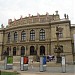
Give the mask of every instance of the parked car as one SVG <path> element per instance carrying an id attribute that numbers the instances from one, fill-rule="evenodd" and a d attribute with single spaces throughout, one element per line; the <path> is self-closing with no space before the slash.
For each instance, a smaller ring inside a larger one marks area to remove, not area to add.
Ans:
<path id="1" fill-rule="evenodd" d="M 48 58 L 46 60 L 47 62 L 51 61 L 55 59 L 55 56 L 53 55 L 49 55 L 45 57 Z M 40 58 L 41 57 L 37 56 L 37 62 L 40 62 Z"/>
<path id="2" fill-rule="evenodd" d="M 48 62 L 54 60 L 55 58 L 55 56 L 53 55 L 49 55 L 48 54 L 47 59 Z"/>

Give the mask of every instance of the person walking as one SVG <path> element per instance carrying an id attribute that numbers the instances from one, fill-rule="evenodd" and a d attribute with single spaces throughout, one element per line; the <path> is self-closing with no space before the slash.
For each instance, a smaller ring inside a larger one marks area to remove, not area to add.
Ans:
<path id="1" fill-rule="evenodd" d="M 33 70 L 33 60 L 31 60 L 31 67 Z"/>

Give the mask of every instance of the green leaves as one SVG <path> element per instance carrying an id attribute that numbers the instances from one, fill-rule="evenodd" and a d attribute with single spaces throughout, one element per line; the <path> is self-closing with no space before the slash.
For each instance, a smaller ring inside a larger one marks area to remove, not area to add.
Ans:
<path id="1" fill-rule="evenodd" d="M 8 64 L 12 64 L 13 62 L 13 57 L 12 56 L 8 56 L 7 58 L 7 62 Z"/>

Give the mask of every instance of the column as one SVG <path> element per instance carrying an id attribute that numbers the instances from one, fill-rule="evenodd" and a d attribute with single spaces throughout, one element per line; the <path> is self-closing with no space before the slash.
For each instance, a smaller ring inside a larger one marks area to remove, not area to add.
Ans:
<path id="1" fill-rule="evenodd" d="M 40 56 L 40 45 L 38 45 L 37 55 Z"/>
<path id="2" fill-rule="evenodd" d="M 36 44 L 36 50 L 38 56 L 38 44 Z"/>
<path id="3" fill-rule="evenodd" d="M 11 46 L 11 56 L 13 56 L 13 46 Z"/>
<path id="4" fill-rule="evenodd" d="M 21 40 L 21 32 L 23 32 L 19 30 L 18 33 L 18 42 L 22 41 Z"/>
<path id="5" fill-rule="evenodd" d="M 51 55 L 51 44 L 48 44 L 48 55 Z"/>
<path id="6" fill-rule="evenodd" d="M 37 41 L 38 43 L 39 39 L 39 29 L 36 29 L 35 32 L 35 41 Z"/>
<path id="7" fill-rule="evenodd" d="M 11 42 L 14 42 L 14 31 L 12 31 L 11 34 Z"/>
<path id="8" fill-rule="evenodd" d="M 48 51 L 47 45 L 45 45 L 45 55 L 47 55 L 47 51 Z"/>
<path id="9" fill-rule="evenodd" d="M 30 55 L 30 46 L 27 45 L 27 47 L 26 51 L 27 55 Z"/>
<path id="10" fill-rule="evenodd" d="M 29 42 L 30 38 L 30 30 L 26 30 L 26 41 Z"/>
<path id="11" fill-rule="evenodd" d="M 25 48 L 25 55 L 27 55 L 28 47 L 28 45 L 26 45 Z"/>
<path id="12" fill-rule="evenodd" d="M 20 50 L 19 46 L 17 46 L 16 54 L 17 53 L 16 55 L 19 55 L 21 53 Z"/>
<path id="13" fill-rule="evenodd" d="M 6 44 L 8 41 L 8 37 L 6 32 L 5 35 L 4 40 Z"/>

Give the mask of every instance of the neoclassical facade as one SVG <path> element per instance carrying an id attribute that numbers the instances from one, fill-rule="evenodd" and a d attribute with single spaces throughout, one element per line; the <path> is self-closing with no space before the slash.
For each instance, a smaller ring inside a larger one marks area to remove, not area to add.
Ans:
<path id="1" fill-rule="evenodd" d="M 50 16 L 47 12 L 46 15 L 42 15 L 38 14 L 35 16 L 32 15 L 31 17 L 29 14 L 29 17 L 22 18 L 22 15 L 21 18 L 17 20 L 15 18 L 13 22 L 12 19 L 10 19 L 8 20 L 8 24 L 6 28 L 5 29 L 2 25 L 2 28 L 0 30 L 0 56 L 2 56 L 2 54 L 6 51 L 8 55 L 18 56 L 25 55 L 29 56 L 30 55 L 34 56 L 38 55 L 39 56 L 44 54 L 45 55 L 56 55 L 56 53 L 54 53 L 54 49 L 56 44 L 57 44 L 56 29 L 57 26 L 60 27 L 59 36 L 59 44 L 63 46 L 63 52 L 66 56 L 67 61 L 73 61 L 73 46 L 74 42 L 73 41 L 73 37 L 72 37 L 75 32 L 75 27 L 71 26 L 70 20 L 68 19 L 68 15 L 63 18 L 65 19 L 60 19 L 60 17 L 57 11 L 56 10 L 56 14 L 51 15 Z"/>

